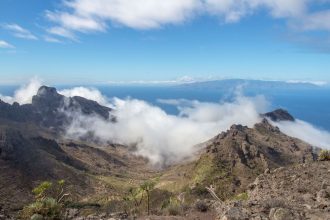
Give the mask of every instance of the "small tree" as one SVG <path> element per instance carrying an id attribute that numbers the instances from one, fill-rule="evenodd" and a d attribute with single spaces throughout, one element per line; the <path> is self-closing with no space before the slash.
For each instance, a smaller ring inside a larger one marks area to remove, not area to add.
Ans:
<path id="1" fill-rule="evenodd" d="M 150 214 L 150 195 L 156 184 L 154 181 L 146 181 L 139 187 L 146 193 L 147 199 L 147 212 L 149 216 Z"/>
<path id="2" fill-rule="evenodd" d="M 134 209 L 133 207 L 133 214 L 135 215 L 139 206 L 140 206 L 143 200 L 144 196 L 143 190 L 139 187 L 137 188 L 133 188 L 133 187 L 129 189 L 127 194 L 123 199 L 125 202 L 129 207 L 130 210 L 133 202 Z"/>

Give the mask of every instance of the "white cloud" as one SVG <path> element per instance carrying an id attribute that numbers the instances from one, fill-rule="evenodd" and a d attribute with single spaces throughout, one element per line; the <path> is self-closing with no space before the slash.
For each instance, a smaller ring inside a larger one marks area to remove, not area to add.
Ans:
<path id="1" fill-rule="evenodd" d="M 284 82 L 295 84 L 304 83 L 312 84 L 318 86 L 324 86 L 330 84 L 326 81 L 318 81 L 302 80 L 289 80 Z"/>
<path id="2" fill-rule="evenodd" d="M 187 76 L 183 76 L 176 79 L 170 80 L 145 80 L 125 81 L 108 81 L 109 84 L 128 85 L 136 84 L 145 85 L 171 85 L 186 84 L 200 82 L 204 82 L 209 81 L 216 80 L 215 78 L 211 77 L 193 77 L 189 76 L 185 75 Z"/>
<path id="3" fill-rule="evenodd" d="M 54 37 L 48 36 L 44 36 L 44 41 L 52 43 L 62 43 L 62 41 Z"/>
<path id="4" fill-rule="evenodd" d="M 71 1 L 62 1 L 66 9 L 67 10 L 54 12 L 46 11 L 46 17 L 53 22 L 58 24 L 58 26 L 68 31 L 88 32 L 93 31 L 105 31 L 107 26 L 105 22 L 110 22 L 115 25 L 121 25 L 136 29 L 147 29 L 158 28 L 168 24 L 178 24 L 186 21 L 193 16 L 193 15 L 201 5 L 200 0 L 133 0 L 96 0 L 92 1 L 86 0 L 73 0 Z"/>
<path id="5" fill-rule="evenodd" d="M 33 78 L 26 84 L 22 86 L 13 93 L 15 94 L 11 97 L 12 96 L 4 96 L 0 94 L 0 99 L 8 103 L 12 104 L 13 102 L 17 102 L 21 104 L 27 104 L 32 102 L 32 97 L 37 94 L 38 89 L 40 88 L 42 84 L 40 80 L 37 78 Z"/>
<path id="6" fill-rule="evenodd" d="M 267 10 L 273 17 L 278 18 L 286 18 L 297 17 L 301 15 L 305 12 L 307 0 L 257 0 L 205 0 L 205 6 L 208 12 L 210 13 L 224 18 L 224 21 L 229 23 L 236 22 L 240 20 L 244 17 L 252 14 L 259 10 Z"/>
<path id="7" fill-rule="evenodd" d="M 293 23 L 302 30 L 322 30 L 329 31 L 329 13 L 327 10 L 311 13 L 310 8 L 315 4 L 328 4 L 330 1 L 316 0 L 318 1 L 304 0 L 206 0 L 114 0 L 62 0 L 63 4 L 62 10 L 56 11 L 46 11 L 46 17 L 51 21 L 56 23 L 56 30 L 61 27 L 63 32 L 70 32 L 71 34 L 59 34 L 64 37 L 69 37 L 74 31 L 83 32 L 106 31 L 108 23 L 115 25 L 124 26 L 135 29 L 148 29 L 159 28 L 168 25 L 174 25 L 181 24 L 190 20 L 199 15 L 210 15 L 219 17 L 223 22 L 228 23 L 238 22 L 243 18 L 263 11 L 267 13 L 272 17 L 276 19 L 286 19 L 289 23 Z M 60 31 L 51 31 L 56 35 Z"/>
<path id="8" fill-rule="evenodd" d="M 298 29 L 300 26 L 302 30 L 312 31 L 325 30 L 330 31 L 330 10 L 326 10 L 324 11 L 316 12 L 308 15 L 302 20 L 297 22 L 298 24 Z"/>
<path id="9" fill-rule="evenodd" d="M 100 91 L 94 88 L 76 87 L 75 88 L 62 90 L 58 92 L 61 94 L 68 97 L 80 96 L 85 98 L 88 99 L 93 100 L 97 102 L 102 105 L 107 106 L 111 106 L 108 100 L 108 98 L 103 95 L 102 95 Z"/>
<path id="10" fill-rule="evenodd" d="M 65 28 L 58 26 L 54 27 L 52 27 L 48 29 L 47 30 L 48 33 L 51 34 L 66 38 L 70 39 L 74 41 L 76 41 L 76 37 L 74 33 L 71 31 Z"/>
<path id="11" fill-rule="evenodd" d="M 4 24 L 3 27 L 4 28 L 10 31 L 15 37 L 31 40 L 37 40 L 38 38 L 28 30 L 26 29 L 25 29 L 17 24 Z"/>
<path id="12" fill-rule="evenodd" d="M 126 100 L 115 98 L 110 100 L 99 91 L 93 88 L 77 87 L 60 91 L 61 94 L 68 96 L 81 96 L 99 102 L 100 104 L 109 106 L 113 108 L 112 114 L 116 117 L 116 124 L 109 120 L 105 120 L 95 115 L 88 116 L 84 115 L 79 112 L 66 112 L 73 117 L 73 122 L 67 127 L 66 134 L 67 138 L 82 138 L 94 134 L 98 141 L 105 142 L 119 143 L 128 146 L 134 146 L 136 150 L 135 154 L 144 156 L 148 158 L 153 165 L 161 165 L 174 163 L 191 156 L 199 150 L 195 145 L 208 140 L 221 132 L 226 130 L 233 124 L 241 124 L 251 127 L 261 119 L 259 113 L 266 112 L 269 104 L 263 96 L 249 97 L 238 95 L 234 101 L 228 102 L 211 103 L 187 100 L 159 100 L 159 102 L 176 106 L 179 111 L 179 115 L 170 115 L 158 107 L 141 100 L 131 99 Z M 306 122 L 297 119 L 295 122 L 271 122 L 275 125 L 279 127 L 281 131 L 290 136 L 296 137 L 313 145 L 330 149 L 330 133 L 319 129 Z M 37 92 L 42 83 L 36 78 L 31 80 L 28 84 L 24 85 L 17 90 L 12 97 L 0 95 L 0 98 L 10 103 L 17 102 L 21 104 L 31 103 L 32 98 Z"/>
<path id="13" fill-rule="evenodd" d="M 95 0 L 92 2 L 88 0 L 75 0 L 66 4 L 74 10 L 75 14 L 81 16 L 91 18 L 98 18 L 106 20 L 110 20 L 113 22 L 133 28 L 142 29 L 157 28 L 165 24 L 177 24 L 186 21 L 198 7 L 200 3 L 198 0 L 169 0 L 165 1 L 161 0 L 133 0 L 135 1 L 127 0 Z"/>
<path id="14" fill-rule="evenodd" d="M 317 128 L 314 126 L 308 123 L 301 120 L 297 120 L 294 122 L 285 121 L 279 122 L 272 122 L 275 126 L 279 127 L 281 131 L 290 136 L 295 137 L 304 141 L 314 146 L 323 148 L 328 149 L 330 149 L 330 132 Z"/>
<path id="15" fill-rule="evenodd" d="M 105 25 L 101 20 L 97 20 L 94 18 L 81 16 L 79 15 L 74 15 L 67 13 L 63 13 L 53 12 L 47 11 L 46 14 L 47 18 L 52 21 L 59 23 L 63 27 L 69 30 L 73 30 L 82 32 L 95 31 L 102 31 L 105 29 Z"/>
<path id="16" fill-rule="evenodd" d="M 266 101 L 262 96 L 249 98 L 247 97 L 239 97 L 231 103 L 209 103 L 185 100 L 177 100 L 176 104 L 180 112 L 177 116 L 168 114 L 160 108 L 144 101 L 133 99 L 128 99 L 124 100 L 115 98 L 110 102 L 113 109 L 112 113 L 116 118 L 116 123 L 101 118 L 96 116 L 87 116 L 83 115 L 78 112 L 68 112 L 74 119 L 73 123 L 67 128 L 67 137 L 76 139 L 88 136 L 91 132 L 94 134 L 98 141 L 105 142 L 111 142 L 136 147 L 136 155 L 141 155 L 148 158 L 153 165 L 163 165 L 178 162 L 184 158 L 189 157 L 198 150 L 195 145 L 208 140 L 222 131 L 226 130 L 233 124 L 240 124 L 252 126 L 260 120 L 259 112 L 264 112 L 267 105 Z M 75 95 L 86 96 L 86 90 L 79 90 L 81 94 L 75 88 Z"/>
<path id="17" fill-rule="evenodd" d="M 5 48 L 9 49 L 16 48 L 14 46 L 7 42 L 2 40 L 0 40 L 0 48 Z"/>

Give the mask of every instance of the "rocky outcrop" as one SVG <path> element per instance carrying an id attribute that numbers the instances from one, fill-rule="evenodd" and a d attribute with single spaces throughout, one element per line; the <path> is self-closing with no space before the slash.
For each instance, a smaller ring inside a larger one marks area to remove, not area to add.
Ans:
<path id="1" fill-rule="evenodd" d="M 11 105 L 4 102 L 0 101 L 0 119 L 15 121 L 17 122 L 32 123 L 39 125 L 45 128 L 56 130 L 60 130 L 72 120 L 71 116 L 72 112 L 87 115 L 96 115 L 105 119 L 111 119 L 112 116 L 110 115 L 111 109 L 101 105 L 94 101 L 77 96 L 73 97 L 66 97 L 58 93 L 56 89 L 51 87 L 43 86 L 38 89 L 37 95 L 33 96 L 31 104 L 19 105 L 17 102 Z"/>
<path id="2" fill-rule="evenodd" d="M 266 118 L 260 123 L 256 124 L 253 129 L 240 125 L 233 125 L 227 132 L 223 132 L 214 138 L 207 142 L 205 152 L 197 162 L 194 170 L 195 176 L 192 178 L 198 180 L 198 185 L 203 185 L 212 184 L 216 186 L 217 192 L 222 199 L 226 199 L 246 190 L 248 185 L 260 174 L 267 170 L 290 165 L 295 164 L 313 162 L 316 158 L 313 148 L 308 144 L 300 140 L 288 136 L 282 133 L 278 128 L 271 125 Z"/>
<path id="3" fill-rule="evenodd" d="M 277 110 L 263 114 L 261 115 L 264 117 L 269 118 L 273 121 L 275 122 L 282 121 L 295 121 L 294 117 L 287 111 L 283 109 L 277 109 Z"/>

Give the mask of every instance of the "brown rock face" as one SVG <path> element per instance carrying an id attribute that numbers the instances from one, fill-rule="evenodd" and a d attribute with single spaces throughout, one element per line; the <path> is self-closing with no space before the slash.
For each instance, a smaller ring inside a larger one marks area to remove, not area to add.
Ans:
<path id="1" fill-rule="evenodd" d="M 269 124 L 265 118 L 261 123 L 256 124 L 253 129 L 239 125 L 234 125 L 226 132 L 224 132 L 207 142 L 206 153 L 202 154 L 201 158 L 197 164 L 197 173 L 200 166 L 205 166 L 206 160 L 209 167 L 206 171 L 210 174 L 205 177 L 204 184 L 218 184 L 217 188 L 217 192 L 223 199 L 228 198 L 246 190 L 248 185 L 260 174 L 279 167 L 302 163 L 313 162 L 316 158 L 312 147 L 304 142 L 281 133 L 279 129 Z"/>

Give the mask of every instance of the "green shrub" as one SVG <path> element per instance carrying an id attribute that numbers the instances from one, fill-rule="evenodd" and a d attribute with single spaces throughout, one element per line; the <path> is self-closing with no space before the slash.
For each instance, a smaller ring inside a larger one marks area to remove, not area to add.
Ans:
<path id="1" fill-rule="evenodd" d="M 32 203 L 24 207 L 19 216 L 23 219 L 30 219 L 37 220 L 41 219 L 52 220 L 62 219 L 62 214 L 64 210 L 64 199 L 68 194 L 64 194 L 64 180 L 60 180 L 55 184 L 47 181 L 43 182 L 35 188 L 32 191 L 35 196 L 35 201 Z"/>
<path id="2" fill-rule="evenodd" d="M 164 214 L 168 215 L 173 216 L 181 215 L 182 211 L 182 206 L 180 204 L 179 200 L 173 197 L 170 197 L 170 198 L 163 201 L 161 208 L 162 209 Z"/>
<path id="3" fill-rule="evenodd" d="M 168 215 L 175 216 L 180 215 L 181 213 L 181 207 L 177 204 L 170 204 L 166 209 Z"/>
<path id="4" fill-rule="evenodd" d="M 328 150 L 322 150 L 319 155 L 319 157 L 318 157 L 320 161 L 330 161 L 330 151 Z"/>
<path id="5" fill-rule="evenodd" d="M 244 193 L 239 194 L 233 197 L 233 200 L 240 201 L 244 201 L 248 200 L 248 195 L 245 191 Z"/>

